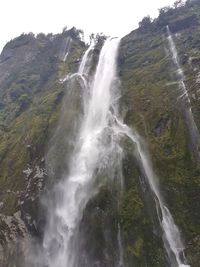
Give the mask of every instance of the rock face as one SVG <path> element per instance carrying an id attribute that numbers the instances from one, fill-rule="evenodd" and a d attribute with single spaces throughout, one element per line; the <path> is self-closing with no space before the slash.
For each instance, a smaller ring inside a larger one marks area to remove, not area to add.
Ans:
<path id="1" fill-rule="evenodd" d="M 32 237 L 40 239 L 45 225 L 45 217 L 39 200 L 43 194 L 55 181 L 46 169 L 46 161 L 56 163 L 52 167 L 57 177 L 63 166 L 62 156 L 67 154 L 66 148 L 62 146 L 62 138 L 67 138 L 59 130 L 55 132 L 57 122 L 63 119 L 64 128 L 75 127 L 74 121 L 80 114 L 80 93 L 78 85 L 75 82 L 72 89 L 67 81 L 66 76 L 76 72 L 86 46 L 79 38 L 79 32 L 74 28 L 57 35 L 23 35 L 9 42 L 5 47 L 0 57 L 0 208 L 0 265 L 7 267 L 22 266 L 22 261 L 13 262 L 10 255 L 19 254 L 21 250 L 15 245 L 15 240 L 25 240 Z M 118 72 L 121 83 L 120 111 L 127 125 L 137 130 L 147 144 L 155 172 L 158 175 L 161 191 L 171 212 L 185 239 L 185 253 L 189 264 L 194 267 L 199 266 L 200 258 L 200 164 L 191 149 L 188 130 L 183 114 L 183 105 L 180 105 L 177 79 L 175 73 L 176 69 L 170 55 L 167 39 L 166 25 L 171 27 L 185 77 L 185 82 L 191 101 L 191 106 L 198 129 L 200 129 L 200 111 L 199 107 L 200 91 L 198 82 L 200 70 L 200 41 L 199 28 L 200 6 L 197 0 L 179 8 L 167 11 L 152 23 L 148 21 L 148 29 L 135 30 L 121 40 L 118 62 Z M 162 234 L 159 229 L 156 208 L 148 187 L 144 181 L 139 162 L 132 155 L 133 145 L 126 139 L 122 141 L 125 150 L 122 166 L 124 181 L 124 193 L 119 195 L 114 183 L 104 186 L 100 191 L 88 204 L 84 213 L 80 229 L 84 242 L 80 244 L 82 250 L 92 247 L 89 255 L 97 265 L 100 261 L 103 266 L 114 267 L 117 257 L 117 238 L 120 229 L 124 260 L 127 266 L 136 266 L 163 267 L 167 265 L 162 240 Z M 94 51 L 94 67 L 97 61 L 101 44 L 100 40 Z M 70 88 L 77 92 L 74 99 L 70 99 Z M 48 150 L 53 141 L 53 150 Z M 54 136 L 59 136 L 55 143 Z M 66 120 L 61 117 L 62 112 Z"/>
<path id="2" fill-rule="evenodd" d="M 128 107 L 125 117 L 125 122 L 137 130 L 147 142 L 154 168 L 160 179 L 160 185 L 162 193 L 171 210 L 177 224 L 182 231 L 185 240 L 186 254 L 191 266 L 199 266 L 199 246 L 198 239 L 200 233 L 198 223 L 199 219 L 200 183 L 199 161 L 191 151 L 187 123 L 184 118 L 183 111 L 187 106 L 183 107 L 179 98 L 180 94 L 175 73 L 176 69 L 170 56 L 165 27 L 162 27 L 156 31 L 150 31 L 142 34 L 135 31 L 122 39 L 119 61 L 119 70 L 122 83 L 122 108 Z M 160 233 L 156 232 L 154 218 L 147 218 L 146 209 L 143 203 L 148 200 L 148 190 L 141 193 L 140 174 L 134 175 L 134 170 L 130 169 L 128 173 L 132 173 L 132 185 L 128 184 L 126 193 L 129 203 L 131 198 L 136 201 L 137 213 L 133 208 L 127 209 L 128 205 L 122 210 L 122 228 L 126 232 L 125 241 L 127 249 L 127 257 L 132 258 L 137 262 L 136 266 L 163 266 L 167 264 L 163 261 L 163 252 L 159 243 L 159 237 Z M 189 64 L 189 58 L 193 58 L 199 54 L 199 45 L 197 39 L 199 28 L 197 21 L 193 23 L 182 23 L 188 20 L 188 15 L 193 13 L 193 17 L 199 14 L 199 4 L 197 3 L 193 6 L 181 8 L 173 13 L 165 14 L 165 25 L 176 19 L 178 25 L 183 25 L 176 28 L 174 37 L 185 76 L 185 81 L 191 102 L 191 106 L 198 128 L 200 127 L 199 122 L 198 86 L 196 80 L 200 66 L 197 62 Z M 140 225 L 138 230 L 137 216 L 139 216 Z M 126 170 L 125 177 L 130 177 Z M 135 194 L 130 194 L 132 187 Z M 132 222 L 127 226 L 128 219 Z M 154 252 L 151 251 L 153 243 Z M 192 97 L 194 93 L 196 97 Z"/>
<path id="3" fill-rule="evenodd" d="M 6 45 L 0 57 L 1 62 L 0 69 L 0 94 L 1 98 L 0 113 L 0 167 L 1 171 L 0 178 L 0 244 L 4 247 L 9 247 L 15 240 L 19 240 L 31 233 L 37 236 L 40 232 L 40 225 L 42 225 L 43 217 L 39 216 L 38 201 L 46 181 L 47 175 L 45 167 L 45 149 L 48 140 L 59 116 L 60 104 L 66 89 L 66 87 L 61 81 L 66 73 L 72 73 L 78 68 L 79 60 L 85 48 L 85 44 L 79 40 L 79 32 L 75 29 L 56 35 L 47 35 L 39 34 L 36 38 L 31 34 L 21 36 L 13 40 Z M 66 38 L 71 38 L 71 49 L 67 64 L 60 58 L 60 54 L 64 53 Z M 2 260 L 1 266 L 6 266 L 6 263 Z"/>

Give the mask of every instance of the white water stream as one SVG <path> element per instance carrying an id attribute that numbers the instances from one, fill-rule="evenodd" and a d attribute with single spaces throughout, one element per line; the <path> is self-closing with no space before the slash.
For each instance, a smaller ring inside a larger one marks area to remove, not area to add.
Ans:
<path id="1" fill-rule="evenodd" d="M 85 105 L 85 113 L 78 137 L 75 150 L 72 155 L 71 159 L 69 175 L 56 185 L 55 189 L 57 202 L 55 205 L 55 209 L 50 211 L 50 216 L 45 233 L 43 246 L 46 253 L 46 263 L 48 267 L 72 267 L 77 266 L 76 260 L 78 251 L 76 251 L 76 241 L 79 224 L 82 218 L 83 210 L 88 202 L 98 191 L 98 187 L 95 183 L 95 171 L 100 167 L 102 157 L 109 153 L 110 146 L 106 147 L 104 144 L 104 136 L 109 127 L 110 119 L 110 109 L 112 101 L 111 90 L 112 83 L 115 75 L 117 51 L 119 43 L 118 38 L 106 41 L 101 51 L 99 61 L 93 82 L 90 87 L 90 95 L 87 94 L 89 98 Z M 85 76 L 88 70 L 88 64 L 90 51 L 94 48 L 92 44 L 83 57 L 78 74 L 84 81 L 84 88 L 88 85 Z"/>
<path id="2" fill-rule="evenodd" d="M 116 95 L 114 91 L 116 76 L 116 60 L 119 43 L 119 39 L 108 39 L 105 43 L 101 51 L 93 82 L 89 84 L 87 81 L 88 68 L 90 64 L 90 53 L 94 45 L 90 46 L 83 58 L 77 75 L 81 77 L 84 82 L 84 88 L 89 87 L 89 95 L 86 91 L 87 101 L 84 101 L 84 117 L 78 133 L 77 144 L 71 156 L 69 175 L 60 180 L 55 187 L 56 196 L 54 209 L 50 210 L 47 226 L 45 230 L 44 240 L 43 244 L 45 256 L 45 264 L 49 267 L 75 267 L 79 266 L 77 262 L 78 253 L 77 248 L 79 226 L 82 218 L 83 212 L 88 202 L 99 191 L 99 184 L 96 178 L 97 171 L 105 166 L 112 157 L 112 154 L 120 151 L 120 147 L 118 143 L 120 136 L 127 136 L 135 145 L 144 173 L 156 202 L 158 211 L 158 215 L 163 233 L 163 239 L 166 250 L 168 254 L 171 267 L 187 267 L 184 257 L 184 247 L 182 243 L 179 231 L 173 219 L 160 194 L 156 181 L 156 177 L 153 171 L 148 157 L 140 137 L 119 119 L 114 107 L 116 100 Z M 124 266 L 123 257 L 123 251 L 121 239 L 121 230 L 119 225 L 118 233 L 119 259 L 118 266 Z"/>
<path id="3" fill-rule="evenodd" d="M 69 52 L 72 40 L 69 36 L 66 40 L 64 49 L 63 54 L 63 61 L 65 62 L 67 59 Z"/>
<path id="4" fill-rule="evenodd" d="M 200 135 L 192 112 L 190 99 L 185 82 L 185 78 L 183 70 L 180 65 L 179 60 L 179 58 L 175 43 L 173 39 L 172 35 L 168 26 L 167 25 L 168 41 L 170 50 L 172 57 L 173 62 L 176 68 L 177 77 L 178 81 L 179 89 L 181 94 L 178 98 L 178 100 L 182 101 L 182 102 L 184 106 L 184 111 L 185 119 L 188 129 L 188 131 L 190 135 L 190 140 L 192 147 L 193 150 L 196 151 L 197 158 L 200 160 L 200 154 L 199 147 Z"/>
<path id="5" fill-rule="evenodd" d="M 185 263 L 186 261 L 184 254 L 184 246 L 181 240 L 181 236 L 179 230 L 174 221 L 173 218 L 164 202 L 160 193 L 157 183 L 157 177 L 153 171 L 149 157 L 147 152 L 144 148 L 144 145 L 139 135 L 128 127 L 128 126 L 124 124 L 116 117 L 117 126 L 119 133 L 128 136 L 136 146 L 138 157 L 141 163 L 143 168 L 144 174 L 149 184 L 151 190 L 154 196 L 155 201 L 157 206 L 157 212 L 163 233 L 163 240 L 170 264 L 171 267 L 190 267 Z"/>

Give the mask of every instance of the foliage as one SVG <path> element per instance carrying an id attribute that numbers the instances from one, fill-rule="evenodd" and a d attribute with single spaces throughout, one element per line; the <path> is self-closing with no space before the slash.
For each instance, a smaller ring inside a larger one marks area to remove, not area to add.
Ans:
<path id="1" fill-rule="evenodd" d="M 198 211 L 200 200 L 200 181 L 199 164 L 191 150 L 187 127 L 178 97 L 179 92 L 174 75 L 175 69 L 168 51 L 168 43 L 166 37 L 166 24 L 178 35 L 174 36 L 183 69 L 186 77 L 186 83 L 192 103 L 192 108 L 197 124 L 200 130 L 199 118 L 200 114 L 199 103 L 199 85 L 195 82 L 200 70 L 199 65 L 200 60 L 199 45 L 199 21 L 200 9 L 194 1 L 190 7 L 179 2 L 172 8 L 163 10 L 158 18 L 151 22 L 154 26 L 154 30 L 148 32 L 134 31 L 122 39 L 119 58 L 120 65 L 119 69 L 122 91 L 121 107 L 127 124 L 136 129 L 145 140 L 148 146 L 155 171 L 159 178 L 161 191 L 171 212 L 185 239 L 187 257 L 190 264 L 198 267 L 199 257 L 199 245 L 198 241 L 200 235 Z M 144 244 L 148 244 L 148 236 L 144 235 L 146 229 L 153 229 L 153 225 L 148 220 L 142 207 L 135 204 L 130 204 L 132 208 L 128 209 L 129 203 L 139 198 L 153 212 L 152 203 L 148 205 L 144 200 L 149 191 L 145 191 L 143 199 L 140 192 L 135 193 L 140 175 L 132 170 L 125 174 L 126 181 L 131 179 L 137 181 L 135 186 L 128 184 L 128 192 L 124 192 L 128 199 L 121 211 L 123 231 L 127 245 L 126 252 L 129 258 L 132 254 L 135 261 L 137 266 L 145 266 L 145 262 L 135 260 L 137 254 L 140 260 L 146 257 L 153 263 L 149 266 L 165 266 L 165 260 L 160 250 L 160 257 L 154 252 L 150 252 L 150 248 L 145 250 Z M 155 233 L 151 239 L 155 238 L 155 251 L 162 248 L 162 240 L 158 238 L 159 233 Z M 138 217 L 139 211 L 141 216 L 139 230 L 134 220 Z M 140 167 L 136 164 L 135 169 Z M 133 172 L 133 177 L 129 174 Z M 135 234 L 133 229 L 137 229 Z"/>
<path id="2" fill-rule="evenodd" d="M 199 85 L 195 82 L 200 69 L 199 19 L 200 15 L 199 1 L 176 1 L 173 7 L 161 8 L 158 19 L 152 20 L 148 15 L 139 23 L 139 29 L 129 34 L 121 40 L 119 52 L 119 76 L 121 80 L 122 95 L 120 102 L 120 112 L 124 115 L 124 120 L 130 127 L 135 128 L 146 141 L 151 157 L 155 172 L 159 178 L 161 192 L 185 238 L 186 250 L 186 255 L 191 266 L 198 266 L 200 259 L 200 229 L 199 225 L 200 193 L 200 167 L 193 154 L 189 145 L 187 126 L 184 120 L 183 110 L 178 99 L 178 89 L 175 76 L 175 69 L 170 57 L 166 52 L 168 45 L 166 38 L 166 25 L 169 25 L 173 32 L 178 34 L 174 37 L 180 57 L 180 62 L 183 66 L 186 79 L 186 83 L 191 99 L 192 110 L 198 126 L 200 129 Z M 60 116 L 61 103 L 67 87 L 59 81 L 68 74 L 73 73 L 78 69 L 79 60 L 87 47 L 81 40 L 81 31 L 74 28 L 68 30 L 64 27 L 62 35 L 47 35 L 39 34 L 36 38 L 31 34 L 21 36 L 8 43 L 5 49 L 16 49 L 27 44 L 36 45 L 37 53 L 31 60 L 24 65 L 16 68 L 1 86 L 0 93 L 1 98 L 0 109 L 0 185 L 1 189 L 0 200 L 4 205 L 1 212 L 12 216 L 16 211 L 21 210 L 24 217 L 28 213 L 34 217 L 37 210 L 37 204 L 39 192 L 37 186 L 38 182 L 33 179 L 35 172 L 27 178 L 23 171 L 29 167 L 35 170 L 35 165 L 40 166 L 50 139 Z M 90 251 L 92 256 L 104 259 L 102 247 L 106 247 L 108 235 L 112 246 L 107 248 L 109 252 L 105 262 L 105 266 L 114 266 L 113 260 L 118 252 L 116 236 L 120 224 L 124 251 L 124 256 L 129 265 L 159 267 L 166 266 L 165 253 L 162 240 L 162 233 L 157 219 L 155 203 L 143 176 L 140 164 L 134 155 L 135 147 L 126 138 L 122 143 L 125 150 L 122 167 L 124 178 L 124 191 L 119 196 L 114 185 L 105 185 L 101 187 L 99 193 L 92 198 L 83 214 L 82 223 L 86 232 L 79 228 L 84 237 L 86 248 L 91 244 L 95 244 Z M 73 40 L 67 62 L 60 62 L 58 57 L 61 41 L 69 35 Z M 72 123 L 80 108 L 80 101 L 67 101 L 65 114 L 67 123 Z M 94 72 L 101 47 L 106 38 L 103 34 L 90 35 L 97 43 L 93 59 Z M 80 93 L 74 84 L 74 90 Z M 54 157 L 60 159 L 60 154 Z M 106 180 L 104 176 L 100 179 Z"/>
<path id="3" fill-rule="evenodd" d="M 6 48 L 10 48 L 13 49 L 26 44 L 30 42 L 34 39 L 34 35 L 33 33 L 25 34 L 24 33 L 22 34 L 18 37 L 11 41 L 7 43 Z"/>
<path id="4" fill-rule="evenodd" d="M 69 73 L 77 70 L 77 59 L 79 59 L 85 48 L 82 42 L 76 37 L 72 37 L 72 44 L 68 62 L 64 63 L 59 61 L 58 55 L 60 50 L 60 43 L 65 36 L 62 34 L 56 36 L 40 34 L 35 37 L 31 34 L 25 35 L 24 34 L 10 42 L 4 47 L 4 52 L 8 51 L 12 49 L 12 56 L 9 60 L 9 67 L 12 67 L 11 74 L 1 83 L 0 94 L 1 98 L 0 125 L 0 166 L 1 170 L 0 179 L 0 191 L 1 213 L 7 216 L 13 216 L 17 211 L 21 211 L 22 217 L 25 221 L 29 229 L 33 229 L 34 233 L 39 234 L 33 223 L 37 218 L 38 205 L 40 190 L 40 183 L 46 182 L 39 180 L 35 177 L 37 171 L 36 166 L 43 167 L 44 163 L 42 159 L 44 156 L 47 143 L 58 120 L 61 103 L 65 90 L 65 86 L 59 82 L 60 78 Z M 28 54 L 30 58 L 25 63 L 13 64 L 16 60 L 18 52 L 22 48 L 25 56 Z M 32 170 L 30 176 L 23 172 L 29 168 Z M 0 232 L 3 226 L 0 221 Z M 8 235 L 5 230 L 2 235 Z M 0 241 L 2 245 L 3 236 Z"/>
<path id="5" fill-rule="evenodd" d="M 152 30 L 152 24 L 153 26 L 152 22 L 152 18 L 151 20 L 150 16 L 146 16 L 148 17 L 144 17 L 140 23 L 139 21 L 139 28 L 141 32 L 148 32 Z"/>

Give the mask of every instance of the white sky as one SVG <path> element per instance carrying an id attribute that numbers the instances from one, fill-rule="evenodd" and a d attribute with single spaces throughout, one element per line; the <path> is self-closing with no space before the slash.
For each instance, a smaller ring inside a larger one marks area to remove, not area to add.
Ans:
<path id="1" fill-rule="evenodd" d="M 56 33 L 61 32 L 64 26 L 68 26 L 68 28 L 74 26 L 78 28 L 83 29 L 86 34 L 101 32 L 107 35 L 116 36 L 121 36 L 125 35 L 137 27 L 138 23 L 144 16 L 149 15 L 153 17 L 157 16 L 159 8 L 164 6 L 173 4 L 176 0 L 140 0 L 136 1 L 132 0 L 65 0 L 0 0 L 1 11 L 0 18 L 0 51 L 9 40 L 10 40 L 24 32 L 29 32 L 38 33 L 42 32 L 47 33 Z"/>

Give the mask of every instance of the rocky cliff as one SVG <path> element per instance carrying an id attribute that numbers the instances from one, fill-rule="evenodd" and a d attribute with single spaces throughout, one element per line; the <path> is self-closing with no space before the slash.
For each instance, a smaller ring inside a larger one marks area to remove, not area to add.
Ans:
<path id="1" fill-rule="evenodd" d="M 50 143 L 54 142 L 55 130 L 61 140 L 66 137 L 80 112 L 80 93 L 77 85 L 73 84 L 76 93 L 74 98 L 70 98 L 68 76 L 76 72 L 86 47 L 79 37 L 80 32 L 74 28 L 57 35 L 31 34 L 24 34 L 8 43 L 4 48 L 0 57 L 0 216 L 1 266 L 22 266 L 22 256 L 17 259 L 11 254 L 20 255 L 21 249 L 16 245 L 16 241 L 34 238 L 41 239 L 45 223 L 45 211 L 41 203 L 44 195 L 55 181 L 47 171 L 47 163 L 51 162 L 48 157 L 55 157 L 53 166 L 55 173 L 59 173 L 65 167 L 61 157 L 67 154 L 67 147 L 62 147 L 62 142 L 58 142 L 55 150 L 48 155 Z M 137 30 L 122 38 L 119 50 L 118 73 L 121 85 L 120 112 L 126 123 L 141 135 L 148 148 L 154 170 L 158 177 L 161 192 L 184 238 L 186 259 L 191 266 L 198 267 L 200 260 L 200 163 L 191 143 L 191 137 L 184 111 L 188 104 L 181 99 L 178 84 L 177 67 L 173 61 L 168 41 L 167 24 L 170 28 L 178 52 L 180 65 L 184 73 L 185 81 L 191 103 L 191 109 L 198 129 L 200 129 L 199 117 L 200 85 L 200 6 L 198 1 L 188 2 L 180 7 L 161 10 L 158 18 L 153 21 L 145 19 Z M 99 260 L 103 266 L 115 266 L 115 260 L 118 256 L 116 246 L 120 226 L 120 232 L 126 266 L 157 267 L 168 266 L 162 241 L 162 233 L 158 228 L 159 223 L 156 213 L 156 207 L 140 165 L 133 155 L 134 146 L 126 139 L 122 140 L 125 151 L 122 164 L 122 170 L 124 178 L 124 191 L 119 193 L 115 183 L 103 186 L 98 194 L 88 203 L 83 216 L 80 231 L 84 238 L 81 248 L 87 252 L 88 247 L 92 248 L 89 253 L 94 262 Z M 99 36 L 92 61 L 95 67 L 104 38 Z M 56 128 L 59 120 L 63 123 L 62 133 Z"/>
<path id="2" fill-rule="evenodd" d="M 85 48 L 85 44 L 79 40 L 79 32 L 75 29 L 56 35 L 48 35 L 40 34 L 36 37 L 31 34 L 24 34 L 8 43 L 4 48 L 0 57 L 1 103 L 0 113 L 1 121 L 0 129 L 1 141 L 0 143 L 1 187 L 0 197 L 1 201 L 1 228 L 0 232 L 1 240 L 1 244 L 3 247 L 7 244 L 31 233 L 37 234 L 40 218 L 38 218 L 38 198 L 43 189 L 44 184 L 47 176 L 45 168 L 45 150 L 53 128 L 59 117 L 60 105 L 65 92 L 65 87 L 62 81 L 66 74 L 72 72 L 77 69 L 80 57 Z M 65 61 L 65 56 L 69 47 L 65 46 L 69 39 L 71 40 L 70 47 L 70 52 L 67 63 Z"/>
<path id="3" fill-rule="evenodd" d="M 199 159 L 191 148 L 188 125 L 184 115 L 184 111 L 187 105 L 181 98 L 176 74 L 177 70 L 172 59 L 167 38 L 166 26 L 169 25 L 174 33 L 174 37 L 183 70 L 185 75 L 185 82 L 191 101 L 191 106 L 198 129 L 199 127 L 199 84 L 198 80 L 199 74 L 199 44 L 198 40 L 199 24 L 199 3 L 195 2 L 176 9 L 167 11 L 152 23 L 150 28 L 143 31 L 141 29 L 134 31 L 122 39 L 119 62 L 120 76 L 122 83 L 122 102 L 124 107 L 128 107 L 125 117 L 126 123 L 135 127 L 147 143 L 156 173 L 160 179 L 160 188 L 171 210 L 176 222 L 180 227 L 185 238 L 186 254 L 192 266 L 198 266 L 199 262 L 199 205 L 199 184 L 200 180 L 199 167 Z M 122 210 L 122 226 L 124 225 L 127 236 L 126 240 L 128 253 L 139 259 L 138 266 L 145 266 L 145 262 L 141 263 L 141 256 L 148 251 L 146 261 L 148 266 L 165 266 L 162 259 L 158 238 L 159 234 L 153 226 L 147 231 L 149 224 L 156 225 L 153 218 L 147 219 L 144 214 L 145 210 L 144 203 L 149 206 L 148 189 L 141 193 L 139 175 L 137 179 L 132 178 L 131 185 L 127 185 L 127 196 L 130 207 Z M 130 194 L 136 202 L 137 212 L 133 209 L 129 198 Z M 133 222 L 136 226 L 140 220 L 140 227 L 133 230 Z M 130 217 L 134 221 L 127 226 L 127 221 Z M 131 194 L 131 190 L 137 190 L 138 202 L 135 193 Z M 139 237 L 134 242 L 131 235 Z M 153 248 L 151 242 L 156 242 Z M 150 265 L 149 259 L 153 259 Z M 196 142 L 196 147 L 200 146 Z"/>

